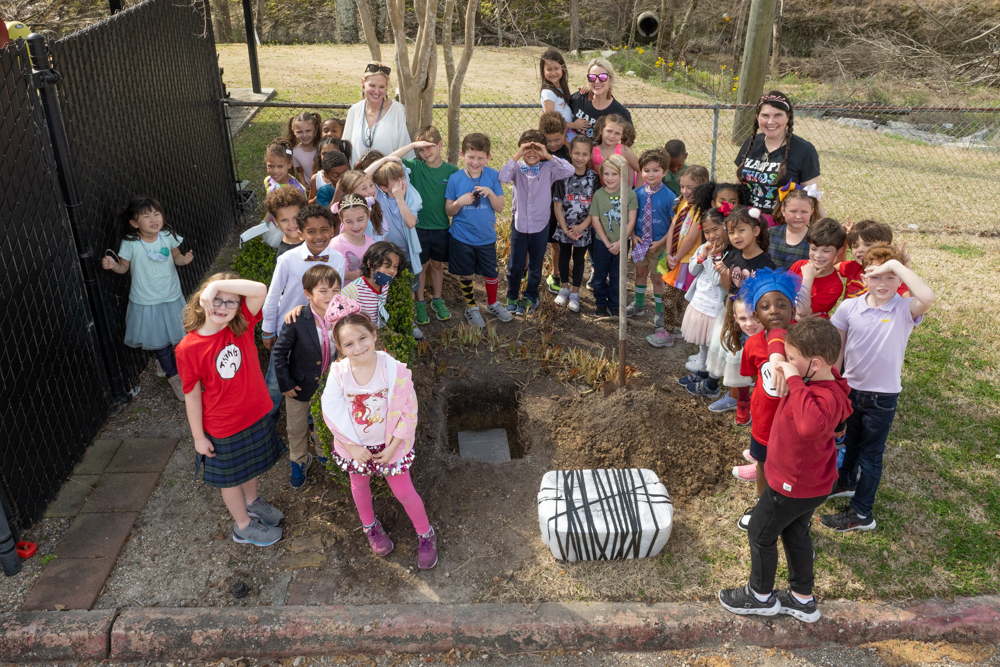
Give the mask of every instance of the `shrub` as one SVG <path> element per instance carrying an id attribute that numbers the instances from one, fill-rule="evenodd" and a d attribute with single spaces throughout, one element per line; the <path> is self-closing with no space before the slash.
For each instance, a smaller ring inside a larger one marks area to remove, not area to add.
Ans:
<path id="1" fill-rule="evenodd" d="M 242 246 L 237 253 L 231 264 L 231 269 L 245 279 L 260 282 L 269 286 L 275 267 L 277 253 L 259 237 L 253 239 Z"/>
<path id="2" fill-rule="evenodd" d="M 411 366 L 415 360 L 416 348 L 416 342 L 413 336 L 414 308 L 413 294 L 411 288 L 415 275 L 408 269 L 400 272 L 390 285 L 386 305 L 389 316 L 386 325 L 379 333 L 387 352 L 397 360 Z"/>

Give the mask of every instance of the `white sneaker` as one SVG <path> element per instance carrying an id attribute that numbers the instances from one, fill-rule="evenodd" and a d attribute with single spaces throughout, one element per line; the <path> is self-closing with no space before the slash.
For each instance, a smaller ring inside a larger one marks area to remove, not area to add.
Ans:
<path id="1" fill-rule="evenodd" d="M 561 307 L 566 306 L 569 298 L 570 290 L 564 287 L 559 290 L 558 294 L 554 300 L 555 305 Z"/>
<path id="2" fill-rule="evenodd" d="M 514 318 L 514 314 L 507 310 L 505 306 L 498 301 L 487 306 L 487 310 L 498 319 L 503 322 L 511 322 Z"/>
<path id="3" fill-rule="evenodd" d="M 580 313 L 580 301 L 578 293 L 574 293 L 570 295 L 568 307 L 569 311 L 575 313 Z"/>
<path id="4" fill-rule="evenodd" d="M 656 330 L 654 333 L 646 337 L 647 342 L 654 347 L 660 348 L 673 346 L 674 342 L 674 338 L 666 330 L 661 328 Z"/>
<path id="5" fill-rule="evenodd" d="M 166 377 L 166 374 L 161 365 L 158 359 L 155 362 L 155 370 L 157 377 Z"/>
<path id="6" fill-rule="evenodd" d="M 423 333 L 418 327 L 414 326 L 412 331 L 414 339 L 419 342 L 423 339 Z"/>
<path id="7" fill-rule="evenodd" d="M 480 313 L 478 306 L 474 307 L 467 307 L 465 311 L 465 317 L 471 326 L 478 328 L 481 328 L 485 327 L 485 322 Z"/>
<path id="8" fill-rule="evenodd" d="M 685 365 L 686 369 L 692 372 L 696 372 L 706 370 L 702 365 L 699 360 L 698 355 L 695 355 L 693 359 L 689 359 L 689 360 Z"/>

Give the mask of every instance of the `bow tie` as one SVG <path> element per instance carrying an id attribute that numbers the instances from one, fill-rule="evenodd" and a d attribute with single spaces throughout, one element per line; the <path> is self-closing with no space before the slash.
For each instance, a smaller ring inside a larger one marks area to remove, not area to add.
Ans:
<path id="1" fill-rule="evenodd" d="M 308 262 L 319 261 L 326 263 L 329 259 L 329 255 L 321 255 L 317 256 L 313 255 L 308 255 L 304 260 Z"/>
<path id="2" fill-rule="evenodd" d="M 522 174 L 527 174 L 530 172 L 536 175 L 539 173 L 540 168 L 540 164 L 536 164 L 532 166 L 527 165 L 523 164 L 520 166 Z"/>

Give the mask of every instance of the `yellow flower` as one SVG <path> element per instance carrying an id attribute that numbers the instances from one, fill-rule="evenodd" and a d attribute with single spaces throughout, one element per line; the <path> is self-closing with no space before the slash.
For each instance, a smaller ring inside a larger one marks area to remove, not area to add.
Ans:
<path id="1" fill-rule="evenodd" d="M 673 67 L 674 66 L 674 62 L 670 62 L 669 65 L 671 67 Z"/>
<path id="2" fill-rule="evenodd" d="M 638 54 L 640 54 L 640 55 L 644 53 L 644 49 L 638 48 L 640 49 L 637 49 Z"/>

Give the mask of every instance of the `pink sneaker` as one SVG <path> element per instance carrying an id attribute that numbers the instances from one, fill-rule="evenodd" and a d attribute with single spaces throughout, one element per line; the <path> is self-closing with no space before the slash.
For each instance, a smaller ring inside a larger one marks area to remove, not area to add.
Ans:
<path id="1" fill-rule="evenodd" d="M 430 534 L 426 536 L 418 536 L 418 567 L 421 569 L 432 569 L 437 563 L 436 533 L 431 529 Z"/>
<path id="2" fill-rule="evenodd" d="M 753 463 L 756 463 L 756 459 L 755 459 L 751 456 L 750 451 L 749 449 L 745 449 L 741 452 L 746 461 Z"/>
<path id="3" fill-rule="evenodd" d="M 668 332 L 663 328 L 659 328 L 652 334 L 646 337 L 647 342 L 654 347 L 660 348 L 673 346 L 675 340 L 673 335 Z"/>
<path id="4" fill-rule="evenodd" d="M 756 462 L 742 466 L 735 466 L 732 470 L 733 476 L 740 480 L 749 481 L 756 481 Z"/>
<path id="5" fill-rule="evenodd" d="M 394 549 L 394 544 L 384 531 L 380 522 L 377 519 L 375 525 L 369 528 L 365 528 L 364 531 L 375 554 L 381 557 L 387 556 Z"/>

